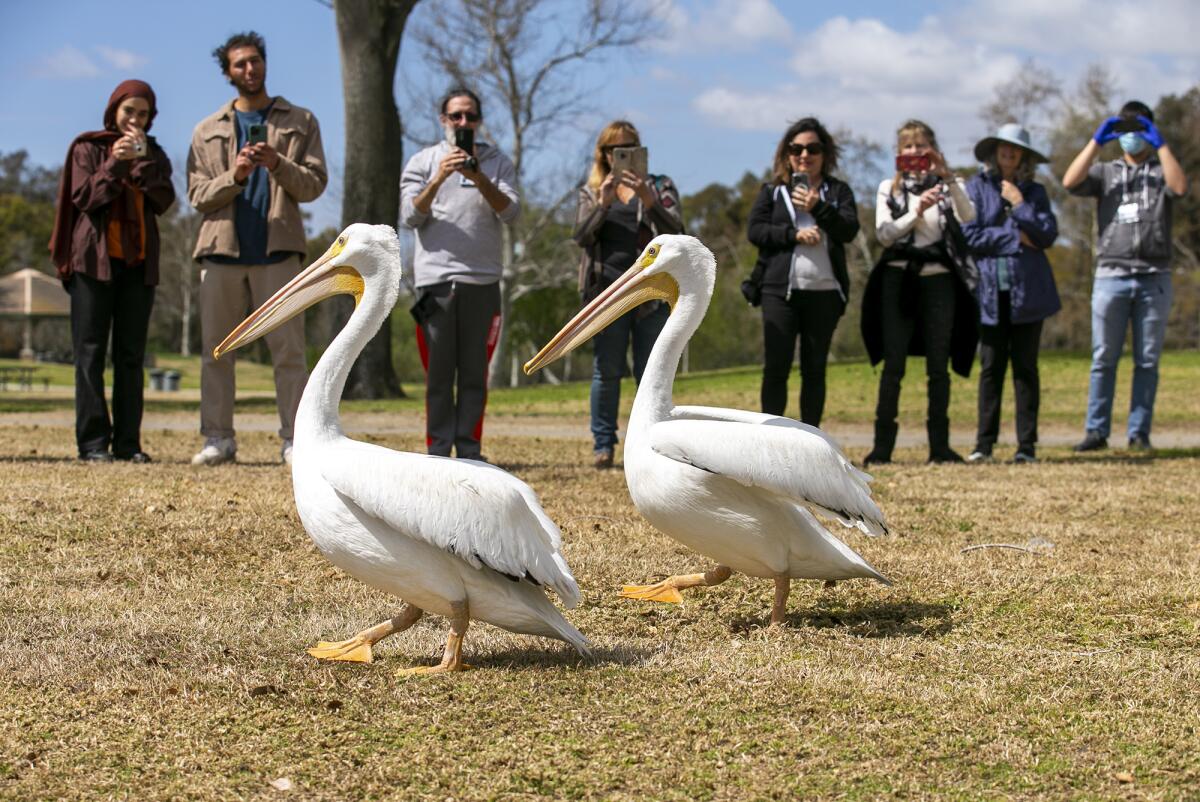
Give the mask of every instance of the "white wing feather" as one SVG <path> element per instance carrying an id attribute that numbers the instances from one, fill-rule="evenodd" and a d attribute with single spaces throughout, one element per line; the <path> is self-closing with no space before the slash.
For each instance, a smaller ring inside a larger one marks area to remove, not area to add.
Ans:
<path id="1" fill-rule="evenodd" d="M 834 440 L 818 429 L 786 417 L 711 407 L 683 406 L 672 409 L 671 419 L 652 425 L 649 435 L 651 448 L 664 456 L 734 480 L 746 486 L 762 488 L 816 508 L 868 534 L 877 535 L 887 531 L 883 514 L 871 497 L 869 486 L 872 477 L 853 466 Z"/>
<path id="2" fill-rule="evenodd" d="M 554 589 L 569 610 L 581 600 L 578 587 L 561 553 L 561 532 L 542 509 L 534 491 L 518 478 L 486 463 L 399 452 L 366 443 L 345 440 L 345 445 L 324 454 L 321 472 L 326 481 L 366 513 L 380 520 L 400 535 L 418 539 L 453 554 L 477 569 L 485 566 L 516 579 L 529 578 Z"/>

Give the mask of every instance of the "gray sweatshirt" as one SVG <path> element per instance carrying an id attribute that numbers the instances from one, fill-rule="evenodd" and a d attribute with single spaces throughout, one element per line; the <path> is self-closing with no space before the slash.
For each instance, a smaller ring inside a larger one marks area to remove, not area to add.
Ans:
<path id="1" fill-rule="evenodd" d="M 440 163 L 450 150 L 450 144 L 442 142 L 420 151 L 408 161 L 401 178 L 401 220 L 416 233 L 416 249 L 413 270 L 415 286 L 419 288 L 449 281 L 480 285 L 495 283 L 501 278 L 503 223 L 512 223 L 519 217 L 521 209 L 515 188 L 515 170 L 511 161 L 496 148 L 485 143 L 478 143 L 475 150 L 482 171 L 512 203 L 499 215 L 494 211 L 474 185 L 459 173 L 452 174 L 438 190 L 428 215 L 421 212 L 415 206 L 415 198 L 431 181 Z"/>

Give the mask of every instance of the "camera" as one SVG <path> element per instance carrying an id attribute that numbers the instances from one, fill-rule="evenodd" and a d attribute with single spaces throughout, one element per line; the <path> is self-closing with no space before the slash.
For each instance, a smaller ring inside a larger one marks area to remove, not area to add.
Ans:
<path id="1" fill-rule="evenodd" d="M 791 174 L 789 189 L 792 191 L 799 187 L 807 192 L 810 187 L 809 174 L 802 172 L 796 172 Z"/>
<path id="2" fill-rule="evenodd" d="M 1123 118 L 1113 126 L 1113 131 L 1120 134 L 1135 132 L 1140 132 L 1146 130 L 1142 122 L 1135 118 Z"/>
<path id="3" fill-rule="evenodd" d="M 142 138 L 135 141 L 134 146 L 134 155 L 138 158 L 145 158 L 148 154 L 148 140 Z"/>
<path id="4" fill-rule="evenodd" d="M 478 162 L 474 155 L 474 130 L 470 128 L 456 128 L 454 131 L 454 145 L 467 153 L 469 157 L 463 165 L 463 169 L 474 172 L 478 170 Z"/>

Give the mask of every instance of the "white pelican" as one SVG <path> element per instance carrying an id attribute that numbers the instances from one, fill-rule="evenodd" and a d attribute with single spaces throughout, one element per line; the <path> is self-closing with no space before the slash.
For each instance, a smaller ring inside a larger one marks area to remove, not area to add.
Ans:
<path id="1" fill-rule="evenodd" d="M 887 531 L 882 514 L 868 492 L 870 477 L 853 466 L 836 443 L 819 430 L 789 418 L 729 409 L 673 405 L 672 385 L 682 350 L 703 319 L 712 294 L 716 269 L 713 254 L 692 236 L 662 235 L 655 238 L 629 270 L 586 306 L 525 366 L 527 374 L 565 355 L 633 307 L 652 299 L 666 300 L 673 309 L 656 343 L 638 387 L 628 426 L 624 462 L 627 483 L 634 505 L 658 530 L 718 563 L 707 573 L 673 576 L 649 586 L 625 586 L 622 597 L 680 603 L 680 589 L 720 584 L 735 571 L 776 582 L 771 624 L 783 623 L 791 578 L 835 580 L 866 576 L 890 585 L 890 581 L 822 526 L 805 505 L 874 536 Z"/>
<path id="2" fill-rule="evenodd" d="M 305 388 L 296 417 L 292 471 L 295 500 L 302 523 L 320 551 L 334 564 L 362 582 L 400 597 L 407 605 L 398 615 L 339 643 L 320 642 L 308 652 L 317 658 L 371 662 L 373 643 L 411 626 L 427 611 L 450 618 L 450 632 L 440 665 L 408 669 L 400 673 L 431 673 L 469 668 L 461 659 L 462 642 L 471 617 L 516 632 L 562 639 L 586 655 L 590 645 L 545 596 L 542 585 L 554 589 L 568 609 L 579 603 L 580 591 L 561 554 L 561 534 L 526 483 L 487 463 L 400 452 L 346 438 L 339 423 L 338 406 L 352 363 L 396 304 L 402 278 L 398 240 L 392 227 L 355 224 L 346 228 L 330 248 L 232 331 L 213 353 L 216 357 L 259 338 L 318 301 L 339 293 L 354 295 L 356 309 L 316 365 Z"/>

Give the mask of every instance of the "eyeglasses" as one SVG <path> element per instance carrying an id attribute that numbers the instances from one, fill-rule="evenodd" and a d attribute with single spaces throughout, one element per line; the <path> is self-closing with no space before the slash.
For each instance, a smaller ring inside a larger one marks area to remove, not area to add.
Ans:
<path id="1" fill-rule="evenodd" d="M 480 122 L 481 118 L 481 115 L 471 112 L 459 111 L 461 112 L 444 113 L 444 116 L 448 119 L 455 122 L 462 121 L 470 123 Z"/>
<path id="2" fill-rule="evenodd" d="M 809 155 L 815 156 L 819 156 L 823 154 L 825 149 L 823 144 L 819 142 L 814 142 L 805 144 L 789 143 L 787 147 L 787 153 L 791 156 L 799 157 L 807 151 Z"/>

